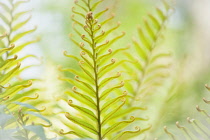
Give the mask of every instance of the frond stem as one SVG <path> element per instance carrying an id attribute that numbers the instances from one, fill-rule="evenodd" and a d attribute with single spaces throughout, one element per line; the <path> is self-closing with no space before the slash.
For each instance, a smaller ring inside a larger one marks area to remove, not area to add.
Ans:
<path id="1" fill-rule="evenodd" d="M 95 89 L 96 97 L 97 113 L 98 133 L 98 140 L 102 140 L 101 127 L 101 115 L 100 104 L 99 89 L 99 85 L 98 70 L 97 59 L 98 57 L 96 51 L 96 44 L 94 34 L 94 30 L 93 25 L 94 27 L 93 23 L 94 21 L 92 18 L 89 24 L 90 24 L 90 30 L 91 34 L 90 35 L 92 43 L 92 47 L 91 45 L 92 49 L 93 53 L 92 52 L 93 56 L 93 64 L 94 64 L 93 66 L 95 78 Z M 91 10 L 90 1 L 91 0 L 88 0 L 88 8 L 89 12 L 93 12 Z"/>

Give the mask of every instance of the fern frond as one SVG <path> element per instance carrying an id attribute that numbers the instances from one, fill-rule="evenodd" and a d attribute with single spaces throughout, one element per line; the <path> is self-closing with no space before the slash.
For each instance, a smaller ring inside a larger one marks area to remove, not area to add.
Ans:
<path id="1" fill-rule="evenodd" d="M 129 69 L 129 65 L 124 67 L 130 72 L 134 73 L 137 85 L 135 88 L 135 92 L 132 92 L 134 97 L 134 99 L 140 97 L 142 98 L 151 92 L 149 89 L 155 90 L 151 87 L 155 87 L 156 85 L 155 79 L 157 79 L 159 83 L 163 83 L 164 75 L 166 75 L 168 69 L 170 65 L 167 63 L 162 64 L 160 61 L 169 57 L 171 53 L 168 53 L 162 50 L 159 46 L 159 41 L 161 40 L 165 26 L 173 8 L 166 2 L 164 1 L 165 8 L 161 9 L 157 8 L 154 15 L 149 14 L 148 19 L 144 21 L 144 28 L 140 27 L 137 29 L 138 33 L 139 39 L 133 39 L 133 45 L 137 54 L 138 58 L 136 58 L 132 55 L 127 53 L 128 58 L 133 61 L 134 67 L 130 68 Z M 147 85 L 150 85 L 145 89 L 143 88 Z"/>
<path id="2" fill-rule="evenodd" d="M 23 21 L 18 20 L 24 15 L 22 14 L 27 14 L 27 12 L 18 12 L 20 11 L 16 9 L 22 4 L 28 1 L 14 1 L 12 0 L 7 3 L 1 2 L 0 7 L 1 7 L 5 10 L 2 14 L 5 18 L 2 18 L 1 25 L 2 28 L 7 29 L 6 31 L 5 38 L 1 41 L 3 42 L 0 47 L 1 47 L 1 76 L 0 83 L 3 87 L 11 81 L 14 81 L 15 77 L 16 77 L 24 70 L 31 66 L 26 66 L 25 68 L 21 68 L 20 62 L 21 62 L 29 57 L 36 57 L 32 55 L 27 55 L 21 58 L 18 58 L 18 56 L 13 54 L 19 53 L 18 52 L 20 51 L 25 47 L 32 43 L 35 43 L 36 41 L 23 42 L 25 43 L 21 45 L 14 45 L 15 42 L 15 44 L 19 44 L 19 39 L 20 39 L 32 31 L 33 30 L 24 31 L 22 32 L 21 30 L 29 21 L 31 17 Z M 10 101 L 14 99 L 13 98 L 17 99 L 17 97 L 22 97 L 24 96 L 18 96 L 17 93 L 28 87 L 32 84 L 30 80 L 30 84 L 24 84 L 28 81 L 24 80 L 21 80 L 23 81 L 16 81 L 16 85 L 14 82 L 10 83 L 12 85 L 5 89 L 2 89 L 3 94 L 2 92 L 3 97 L 1 98 L 6 98 L 8 99 L 3 102 L 6 104 L 10 104 Z M 22 100 L 23 99 L 19 98 L 18 100 Z M 5 20 L 6 17 L 7 20 Z M 31 94 L 33 93 L 32 91 Z"/>
<path id="3" fill-rule="evenodd" d="M 4 113 L 13 115 L 13 122 L 7 125 L 6 128 L 9 130 L 15 129 L 10 135 L 14 138 L 21 139 L 34 139 L 43 136 L 43 140 L 47 138 L 43 135 L 44 132 L 41 124 L 34 125 L 33 121 L 39 119 L 40 122 L 47 121 L 47 126 L 51 125 L 49 121 L 40 114 L 30 113 L 33 112 L 40 112 L 44 110 L 44 109 L 39 110 L 34 107 L 35 103 L 32 103 L 40 96 L 37 94 L 33 95 L 37 89 L 31 88 L 32 80 L 23 80 L 18 76 L 26 69 L 34 65 L 21 67 L 21 62 L 30 57 L 36 57 L 33 55 L 27 55 L 19 58 L 16 54 L 30 44 L 37 42 L 37 40 L 27 41 L 23 41 L 24 37 L 30 33 L 34 32 L 37 29 L 35 28 L 23 31 L 23 29 L 30 20 L 31 16 L 25 19 L 21 17 L 29 12 L 25 11 L 19 11 L 19 6 L 28 1 L 12 0 L 0 2 L 0 7 L 4 11 L 0 15 L 0 30 L 3 30 L 7 33 L 0 38 L 5 37 L 1 40 L 0 49 L 0 86 L 1 84 L 0 93 L 0 104 L 5 106 Z M 4 129 L 1 126 L 0 130 Z M 29 100 L 31 102 L 29 105 Z M 33 125 L 30 124 L 33 123 Z"/>
<path id="4" fill-rule="evenodd" d="M 82 138 L 89 138 L 101 140 L 111 138 L 116 135 L 117 135 L 119 128 L 129 126 L 136 119 L 126 120 L 118 121 L 119 115 L 115 116 L 118 112 L 123 111 L 124 104 L 126 103 L 126 93 L 119 95 L 119 91 L 124 85 L 124 81 L 118 82 L 121 72 L 117 71 L 117 67 L 128 61 L 124 60 L 117 61 L 113 56 L 128 48 L 118 48 L 114 51 L 112 45 L 126 34 L 123 32 L 122 34 L 112 38 L 111 35 L 120 26 L 119 22 L 116 26 L 106 30 L 103 30 L 105 23 L 113 18 L 106 19 L 100 23 L 100 20 L 105 12 L 106 13 L 108 9 L 97 12 L 97 5 L 104 0 L 95 1 L 87 0 L 80 1 L 75 1 L 76 7 L 72 8 L 73 15 L 72 20 L 74 21 L 73 28 L 76 34 L 81 38 L 81 42 L 79 43 L 74 35 L 70 34 L 70 38 L 75 45 L 81 49 L 80 57 L 70 55 L 65 52 L 64 55 L 77 61 L 81 71 L 77 71 L 72 69 L 60 69 L 60 70 L 69 72 L 75 75 L 74 79 L 60 77 L 60 79 L 69 82 L 73 86 L 72 91 L 67 91 L 66 94 L 71 98 L 67 102 L 80 116 L 76 116 L 72 113 L 65 112 L 66 118 L 79 127 L 74 129 L 70 124 L 69 127 L 70 131 L 66 132 L 62 129 L 60 134 L 72 134 Z M 128 109 L 127 112 L 132 112 L 134 109 Z M 79 11 L 78 9 L 84 9 Z"/>
<path id="5" fill-rule="evenodd" d="M 129 64 L 123 65 L 129 77 L 129 81 L 125 83 L 125 87 L 128 91 L 130 97 L 127 103 L 127 107 L 133 109 L 134 114 L 140 114 L 140 111 L 142 111 L 139 106 L 142 106 L 142 102 L 147 104 L 152 97 L 151 95 L 158 91 L 164 84 L 169 74 L 170 62 L 170 53 L 166 52 L 160 45 L 160 41 L 162 40 L 165 27 L 168 20 L 172 11 L 173 7 L 163 0 L 162 3 L 164 6 L 164 8 L 156 8 L 154 14 L 149 14 L 143 23 L 142 27 L 137 27 L 137 37 L 132 39 L 132 44 L 130 47 L 132 52 L 124 52 L 125 56 L 133 63 Z M 153 129 L 158 127 L 154 126 L 153 125 Z M 138 122 L 141 124 L 144 122 Z M 128 114 L 127 118 L 130 116 Z M 141 121 L 143 120 L 138 120 Z"/>
<path id="6" fill-rule="evenodd" d="M 173 134 L 173 133 L 167 131 L 166 126 L 164 128 L 165 132 L 169 135 L 171 139 L 175 140 L 176 139 L 208 139 L 210 138 L 209 131 L 210 122 L 209 121 L 210 116 L 207 110 L 203 109 L 198 105 L 196 105 L 196 109 L 198 112 L 198 113 L 202 114 L 202 115 L 201 119 L 192 119 L 189 117 L 187 117 L 187 121 L 191 126 L 186 127 L 181 125 L 180 124 L 177 120 L 176 124 L 177 128 L 181 130 L 182 134 L 181 132 L 182 135 Z M 209 100 L 208 100 L 205 98 L 203 98 L 203 102 L 207 104 L 209 104 Z M 207 85 L 205 85 L 207 90 L 209 90 L 209 86 Z"/>

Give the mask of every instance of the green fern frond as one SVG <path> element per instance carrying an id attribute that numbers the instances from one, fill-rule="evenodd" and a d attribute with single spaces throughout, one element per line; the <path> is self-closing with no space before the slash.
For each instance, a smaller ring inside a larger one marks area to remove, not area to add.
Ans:
<path id="1" fill-rule="evenodd" d="M 158 92 L 158 91 L 164 84 L 169 74 L 170 60 L 170 53 L 166 52 L 165 49 L 161 48 L 160 42 L 163 38 L 164 29 L 172 11 L 173 11 L 173 7 L 166 1 L 162 1 L 164 7 L 160 9 L 156 7 L 154 14 L 149 14 L 143 23 L 143 26 L 137 28 L 138 38 L 139 39 L 133 38 L 132 43 L 130 46 L 132 52 L 126 52 L 124 53 L 127 57 L 132 63 L 128 65 L 123 65 L 128 74 L 128 76 L 133 78 L 128 79 L 128 82 L 126 82 L 125 87 L 128 90 L 130 98 L 126 105 L 128 109 L 131 108 L 134 110 L 133 114 L 140 116 L 140 114 L 143 109 L 140 109 L 140 106 L 145 105 L 143 106 L 147 105 L 153 99 L 154 91 Z M 147 127 L 143 121 L 147 120 L 149 119 L 139 119 L 139 124 L 143 127 Z M 153 128 L 148 132 L 151 132 L 155 127 L 157 129 L 156 122 L 152 122 Z M 144 130 L 148 130 L 147 128 Z M 126 112 L 130 113 L 129 111 Z"/>
<path id="2" fill-rule="evenodd" d="M 163 1 L 164 5 L 165 8 L 161 9 L 157 8 L 156 7 L 155 14 L 149 14 L 147 19 L 144 20 L 144 27 L 138 27 L 137 32 L 138 30 L 138 38 L 140 39 L 133 39 L 133 46 L 135 49 L 136 55 L 134 55 L 130 53 L 126 53 L 127 57 L 134 62 L 132 67 L 129 65 L 125 65 L 125 68 L 130 72 L 128 73 L 133 74 L 137 85 L 135 87 L 130 85 L 127 83 L 129 85 L 126 85 L 127 89 L 131 89 L 128 91 L 131 92 L 134 100 L 138 98 L 142 98 L 153 91 L 154 91 L 154 88 L 159 86 L 164 83 L 163 79 L 168 76 L 167 71 L 169 67 L 169 62 L 164 63 L 160 63 L 160 61 L 164 60 L 170 57 L 170 53 L 166 52 L 160 48 L 160 47 L 159 43 L 163 36 L 163 32 L 165 28 L 168 19 L 173 9 L 166 1 Z"/>
<path id="3" fill-rule="evenodd" d="M 33 89 L 27 90 L 22 91 L 28 94 L 21 93 L 19 92 L 21 89 L 21 84 L 22 86 L 22 90 L 27 85 L 30 80 L 24 80 L 19 77 L 18 77 L 24 70 L 29 68 L 34 65 L 32 65 L 26 66 L 22 68 L 20 65 L 21 62 L 31 57 L 36 58 L 38 58 L 36 56 L 32 55 L 29 54 L 19 58 L 16 54 L 23 49 L 33 43 L 37 42 L 38 40 L 39 39 L 34 39 L 30 40 L 23 38 L 29 34 L 33 29 L 24 29 L 27 24 L 29 23 L 31 16 L 29 13 L 31 11 L 23 11 L 20 9 L 23 3 L 25 3 L 29 1 L 11 0 L 6 2 L 1 2 L 0 6 L 1 6 L 3 11 L 1 14 L 10 21 L 7 25 L 7 22 L 3 19 L 5 18 L 1 19 L 1 28 L 2 30 L 3 28 L 7 35 L 2 41 L 1 45 L 2 51 L 1 50 L 2 59 L 1 68 L 4 72 L 5 73 L 11 71 L 10 74 L 11 73 L 10 77 L 8 76 L 4 76 L 6 77 L 2 80 L 3 84 L 8 83 L 6 82 L 12 81 L 11 85 L 6 89 L 11 88 L 11 92 L 13 87 L 14 89 L 12 90 L 18 92 L 18 96 L 15 97 L 16 102 L 17 101 L 35 98 L 31 96 L 33 96 L 37 90 Z M 12 67 L 17 68 L 12 71 Z M 17 97 L 24 97 L 21 99 L 22 98 L 17 99 Z M 11 74 L 14 72 L 14 75 Z M 17 77 L 17 80 L 14 79 Z"/>
<path id="4" fill-rule="evenodd" d="M 33 30 L 22 31 L 22 28 L 29 22 L 30 18 L 24 19 L 23 21 L 19 19 L 22 18 L 23 14 L 27 14 L 27 12 L 25 11 L 20 11 L 16 9 L 22 5 L 20 4 L 24 3 L 28 1 L 18 1 L 8 0 L 10 1 L 0 3 L 0 7 L 1 7 L 3 11 L 0 16 L 5 18 L 1 18 L 1 29 L 5 31 L 7 35 L 3 35 L 5 36 L 1 43 L 1 47 L 0 45 L 1 51 L 1 76 L 0 85 L 5 88 L 0 89 L 3 91 L 1 104 L 4 100 L 4 104 L 8 106 L 6 107 L 13 106 L 14 109 L 14 105 L 11 105 L 11 101 L 15 101 L 13 100 L 20 101 L 26 100 L 23 98 L 27 98 L 28 95 L 23 95 L 24 93 L 21 94 L 19 93 L 32 85 L 32 81 L 24 80 L 15 80 L 15 77 L 19 77 L 18 76 L 22 71 L 31 66 L 27 66 L 23 68 L 21 68 L 20 62 L 30 57 L 36 57 L 32 55 L 27 55 L 21 58 L 20 58 L 15 54 L 20 51 L 25 47 L 32 43 L 35 43 L 35 41 L 21 41 L 20 39 L 25 36 Z M 14 45 L 14 43 L 17 44 L 21 44 L 19 45 Z M 5 84 L 10 84 L 11 85 L 7 85 Z M 23 42 L 23 44 L 19 43 Z M 31 92 L 32 96 L 33 92 Z"/>
<path id="5" fill-rule="evenodd" d="M 72 124 L 64 124 L 71 130 L 66 133 L 63 129 L 59 132 L 66 135 L 69 138 L 74 135 L 80 138 L 89 138 L 102 140 L 103 139 L 112 139 L 116 137 L 120 127 L 125 128 L 139 118 L 131 117 L 131 120 L 122 120 L 122 115 L 118 114 L 123 111 L 125 106 L 127 96 L 126 91 L 122 93 L 121 89 L 124 85 L 124 81 L 120 81 L 121 72 L 117 71 L 118 66 L 128 61 L 124 60 L 118 61 L 113 57 L 121 51 L 128 48 L 116 48 L 114 51 L 113 44 L 126 34 L 124 32 L 120 35 L 113 37 L 112 34 L 115 30 L 119 28 L 119 23 L 115 26 L 109 29 L 103 30 L 105 24 L 113 18 L 103 19 L 103 15 L 108 9 L 97 12 L 97 7 L 103 0 L 96 1 L 90 0 L 83 0 L 79 1 L 75 0 L 76 7 L 71 8 L 73 13 L 72 18 L 74 22 L 73 28 L 76 34 L 81 38 L 81 42 L 77 41 L 77 37 L 71 34 L 70 37 L 71 41 L 81 50 L 80 58 L 73 55 L 69 55 L 65 51 L 64 55 L 73 59 L 78 62 L 81 72 L 73 69 L 66 69 L 60 68 L 60 70 L 69 72 L 75 75 L 75 79 L 60 77 L 60 79 L 66 81 L 72 85 L 72 91 L 67 91 L 66 94 L 68 99 L 70 100 L 62 99 L 79 114 L 76 116 L 72 113 L 66 112 L 65 117 L 72 122 Z M 129 112 L 133 112 L 133 108 L 126 110 Z M 72 126 L 74 122 L 77 126 Z M 139 132 L 133 131 L 131 133 L 137 133 Z"/>
<path id="6" fill-rule="evenodd" d="M 164 130 L 166 133 L 170 138 L 171 139 L 175 140 L 188 139 L 195 140 L 199 139 L 206 140 L 210 138 L 209 132 L 209 128 L 210 124 L 209 121 L 210 115 L 209 115 L 207 110 L 205 109 L 200 109 L 202 108 L 198 105 L 196 105 L 196 110 L 202 115 L 201 119 L 192 119 L 189 117 L 187 117 L 187 122 L 191 125 L 187 126 L 182 126 L 177 120 L 176 125 L 178 129 L 180 129 L 182 135 L 170 132 L 169 131 L 165 125 Z M 203 97 L 203 101 L 205 104 L 209 104 L 210 102 L 208 99 L 204 98 Z M 208 91 L 209 90 L 210 92 L 210 87 L 207 85 L 205 85 Z"/>
<path id="7" fill-rule="evenodd" d="M 40 123 L 36 125 L 31 125 L 32 121 L 38 120 L 41 122 L 46 121 L 48 126 L 52 124 L 49 121 L 38 113 L 46 109 L 37 110 L 33 105 L 36 105 L 37 99 L 39 95 L 34 93 L 38 90 L 31 88 L 32 80 L 22 80 L 19 76 L 24 70 L 32 66 L 26 66 L 22 68 L 21 66 L 21 62 L 30 57 L 36 57 L 33 55 L 27 55 L 20 58 L 17 57 L 19 56 L 15 55 L 25 47 L 32 43 L 34 43 L 38 40 L 25 41 L 24 37 L 35 30 L 35 28 L 30 30 L 25 30 L 27 31 L 22 30 L 29 21 L 30 17 L 26 19 L 22 18 L 24 14 L 27 14 L 27 11 L 19 11 L 19 6 L 28 1 L 23 1 L 7 0 L 9 1 L 0 2 L 0 7 L 3 11 L 0 15 L 0 30 L 7 32 L 0 38 L 5 37 L 1 40 L 0 47 L 0 105 L 5 105 L 4 114 L 13 116 L 13 123 L 9 123 L 6 127 L 7 131 L 13 130 L 10 135 L 14 138 L 19 139 L 34 139 L 38 136 L 43 133 L 42 131 L 43 129 Z M 35 135 L 30 133 L 34 131 Z M 1 127 L 0 130 L 3 130 L 3 127 Z"/>

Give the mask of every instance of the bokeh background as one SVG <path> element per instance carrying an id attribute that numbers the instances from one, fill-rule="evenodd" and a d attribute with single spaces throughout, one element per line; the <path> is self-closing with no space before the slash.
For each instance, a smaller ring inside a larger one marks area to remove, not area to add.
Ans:
<path id="1" fill-rule="evenodd" d="M 174 11 L 168 22 L 164 40 L 161 44 L 172 53 L 173 61 L 172 60 L 171 78 L 168 85 L 164 91 L 155 96 L 155 100 L 148 109 L 151 110 L 147 115 L 151 117 L 151 123 L 155 125 L 150 134 L 151 137 L 163 137 L 163 126 L 167 125 L 175 133 L 179 133 L 174 129 L 177 119 L 185 125 L 187 116 L 198 117 L 194 106 L 201 103 L 202 97 L 208 94 L 204 86 L 206 83 L 210 83 L 210 0 L 174 0 L 173 3 L 174 7 Z M 31 24 L 38 26 L 36 33 L 34 36 L 40 39 L 39 43 L 26 48 L 23 53 L 27 53 L 34 54 L 40 58 L 39 63 L 35 60 L 29 60 L 24 63 L 33 63 L 37 64 L 41 63 L 41 65 L 28 70 L 21 76 L 28 77 L 38 77 L 44 80 L 43 81 L 45 86 L 45 95 L 54 97 L 62 91 L 62 84 L 57 78 L 59 75 L 57 65 L 68 66 L 74 66 L 75 64 L 65 57 L 63 55 L 63 51 L 66 50 L 72 54 L 76 54 L 79 52 L 69 39 L 69 35 L 72 31 L 72 23 L 70 18 L 71 14 L 71 8 L 73 5 L 73 0 L 34 0 L 26 4 L 23 8 L 28 9 L 32 9 L 32 19 Z M 104 4 L 100 7 L 110 7 L 110 11 L 109 14 L 115 13 L 116 17 L 113 22 L 114 23 L 120 21 L 121 25 L 120 30 L 126 31 L 126 35 L 120 43 L 125 46 L 130 43 L 132 38 L 136 33 L 137 26 L 141 26 L 148 13 L 153 13 L 156 7 L 160 6 L 160 0 L 105 0 Z"/>

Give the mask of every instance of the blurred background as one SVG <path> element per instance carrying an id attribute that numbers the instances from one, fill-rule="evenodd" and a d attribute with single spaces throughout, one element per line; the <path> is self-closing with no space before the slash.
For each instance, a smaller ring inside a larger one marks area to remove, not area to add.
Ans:
<path id="1" fill-rule="evenodd" d="M 154 137 L 162 137 L 163 131 L 162 127 L 166 125 L 172 129 L 175 127 L 175 122 L 178 120 L 184 124 L 187 116 L 196 117 L 195 104 L 201 104 L 202 97 L 207 95 L 207 92 L 203 85 L 210 82 L 210 4 L 210 0 L 177 0 L 172 2 L 174 6 L 174 11 L 168 22 L 167 30 L 165 32 L 165 38 L 162 44 L 173 54 L 173 68 L 170 83 L 166 91 L 156 97 L 157 101 L 155 103 L 151 103 L 150 109 L 152 110 L 149 115 L 151 119 L 151 123 L 155 123 L 156 132 L 152 130 L 150 134 Z M 65 57 L 63 55 L 63 51 L 66 50 L 72 54 L 78 54 L 78 49 L 70 42 L 69 35 L 72 31 L 72 23 L 70 18 L 71 14 L 71 8 L 73 5 L 73 0 L 34 0 L 24 5 L 26 9 L 32 9 L 32 19 L 31 24 L 38 26 L 35 36 L 36 37 L 40 38 L 39 43 L 26 48 L 23 53 L 31 53 L 36 55 L 40 58 L 42 65 L 38 67 L 32 68 L 26 71 L 22 76 L 30 77 L 35 75 L 44 80 L 46 89 L 45 94 L 54 96 L 63 90 L 60 82 L 56 79 L 59 75 L 57 69 L 57 65 L 68 66 L 76 65 Z M 137 26 L 141 26 L 148 13 L 153 13 L 155 8 L 161 6 L 159 0 L 105 0 L 103 7 L 111 7 L 110 14 L 115 13 L 116 17 L 113 23 L 120 21 L 121 23 L 120 31 L 126 31 L 126 36 L 121 40 L 120 45 L 126 46 L 130 43 L 132 38 L 136 33 Z M 37 63 L 32 60 L 29 60 L 28 63 Z"/>

